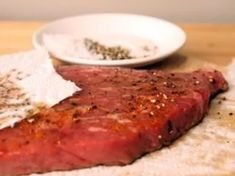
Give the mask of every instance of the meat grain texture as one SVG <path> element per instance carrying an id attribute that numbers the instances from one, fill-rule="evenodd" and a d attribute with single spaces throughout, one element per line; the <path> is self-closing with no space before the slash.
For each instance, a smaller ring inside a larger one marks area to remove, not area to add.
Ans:
<path id="1" fill-rule="evenodd" d="M 58 68 L 58 72 L 66 79 L 74 81 L 82 90 L 51 108 L 44 110 L 37 114 L 29 120 L 25 120 L 19 123 L 13 128 L 7 128 L 0 131 L 0 175 L 16 175 L 32 173 L 40 173 L 58 170 L 72 170 L 72 169 L 89 167 L 102 164 L 107 165 L 124 165 L 132 162 L 144 154 L 154 151 L 165 145 L 169 145 L 172 141 L 184 133 L 193 126 L 199 123 L 207 112 L 210 98 L 220 91 L 226 91 L 228 86 L 221 73 L 215 70 L 200 70 L 189 73 L 170 73 L 153 70 L 138 70 L 118 68 L 112 68 L 73 66 L 67 66 Z"/>

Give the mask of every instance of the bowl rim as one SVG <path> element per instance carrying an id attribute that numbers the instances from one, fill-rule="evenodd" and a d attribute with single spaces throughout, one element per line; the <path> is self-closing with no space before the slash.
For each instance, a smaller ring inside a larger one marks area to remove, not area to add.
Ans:
<path id="1" fill-rule="evenodd" d="M 32 37 L 33 46 L 37 49 L 45 49 L 45 48 L 39 40 L 40 36 L 44 33 L 45 29 L 49 28 L 49 27 L 61 22 L 69 20 L 78 18 L 91 17 L 107 16 L 114 17 L 131 17 L 138 18 L 147 19 L 155 21 L 162 22 L 171 26 L 181 34 L 181 40 L 178 45 L 178 46 L 173 49 L 172 50 L 161 55 L 157 57 L 155 56 L 143 57 L 130 59 L 118 60 L 98 60 L 86 59 L 76 58 L 64 55 L 58 55 L 57 53 L 53 53 L 49 51 L 46 49 L 51 55 L 62 61 L 74 64 L 95 65 L 112 66 L 119 65 L 117 66 L 134 65 L 140 65 L 144 64 L 146 65 L 153 62 L 157 62 L 160 61 L 173 53 L 178 50 L 185 44 L 186 40 L 186 34 L 182 28 L 175 24 L 169 21 L 159 18 L 156 17 L 143 15 L 127 13 L 91 13 L 89 14 L 85 14 L 73 16 L 66 17 L 55 20 L 44 25 L 38 29 L 33 33 L 33 39 Z"/>

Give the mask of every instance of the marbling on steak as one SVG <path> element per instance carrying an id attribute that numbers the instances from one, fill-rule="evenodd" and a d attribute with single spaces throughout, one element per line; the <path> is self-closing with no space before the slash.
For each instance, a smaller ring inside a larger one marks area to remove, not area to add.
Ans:
<path id="1" fill-rule="evenodd" d="M 83 90 L 68 98 L 51 108 L 42 111 L 33 117 L 33 122 L 26 120 L 19 123 L 13 128 L 7 128 L 0 131 L 0 175 L 16 175 L 39 172 L 45 172 L 57 170 L 69 170 L 79 168 L 89 167 L 102 164 L 107 165 L 122 165 L 130 163 L 142 155 L 160 148 L 164 145 L 167 145 L 184 133 L 193 126 L 199 123 L 207 112 L 210 98 L 220 91 L 227 90 L 228 86 L 220 72 L 213 70 L 208 71 L 204 70 L 200 70 L 190 73 L 169 73 L 153 70 L 149 71 L 117 68 L 104 68 L 96 67 L 69 66 L 59 68 L 58 72 L 65 78 L 73 81 L 80 86 Z"/>

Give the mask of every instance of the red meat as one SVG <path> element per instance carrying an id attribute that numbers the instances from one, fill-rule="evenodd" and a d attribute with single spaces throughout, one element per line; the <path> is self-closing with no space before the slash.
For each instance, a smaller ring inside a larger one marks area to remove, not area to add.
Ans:
<path id="1" fill-rule="evenodd" d="M 226 82 L 221 73 L 215 70 L 200 70 L 189 73 L 169 73 L 153 70 L 137 70 L 121 68 L 110 68 L 74 66 L 60 67 L 57 71 L 65 78 L 73 81 L 83 89 L 51 108 L 44 110 L 33 116 L 30 120 L 26 119 L 19 123 L 13 128 L 7 128 L 0 131 L 0 175 L 16 175 L 32 173 L 39 173 L 58 170 L 68 170 L 93 166 L 102 164 L 105 165 L 122 165 L 130 163 L 144 154 L 153 151 L 171 143 L 175 139 L 186 132 L 190 128 L 199 123 L 207 112 L 210 98 L 220 91 L 225 91 L 228 87 Z"/>

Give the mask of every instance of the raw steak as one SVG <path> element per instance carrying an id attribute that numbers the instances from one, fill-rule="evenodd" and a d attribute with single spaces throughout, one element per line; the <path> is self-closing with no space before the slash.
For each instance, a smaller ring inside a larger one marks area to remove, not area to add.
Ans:
<path id="1" fill-rule="evenodd" d="M 153 151 L 171 143 L 175 139 L 186 132 L 190 128 L 200 122 L 207 111 L 210 98 L 220 91 L 227 90 L 228 86 L 221 73 L 215 70 L 200 70 L 190 73 L 169 73 L 153 70 L 138 70 L 119 68 L 111 68 L 72 66 L 58 68 L 58 72 L 65 78 L 73 81 L 80 86 L 83 90 L 68 98 L 51 108 L 43 110 L 31 118 L 18 123 L 14 128 L 7 128 L 0 131 L 0 175 L 16 175 L 39 172 L 44 172 L 58 170 L 69 170 L 79 168 L 89 167 L 102 164 L 107 165 L 122 165 L 130 163 L 144 154 Z"/>

